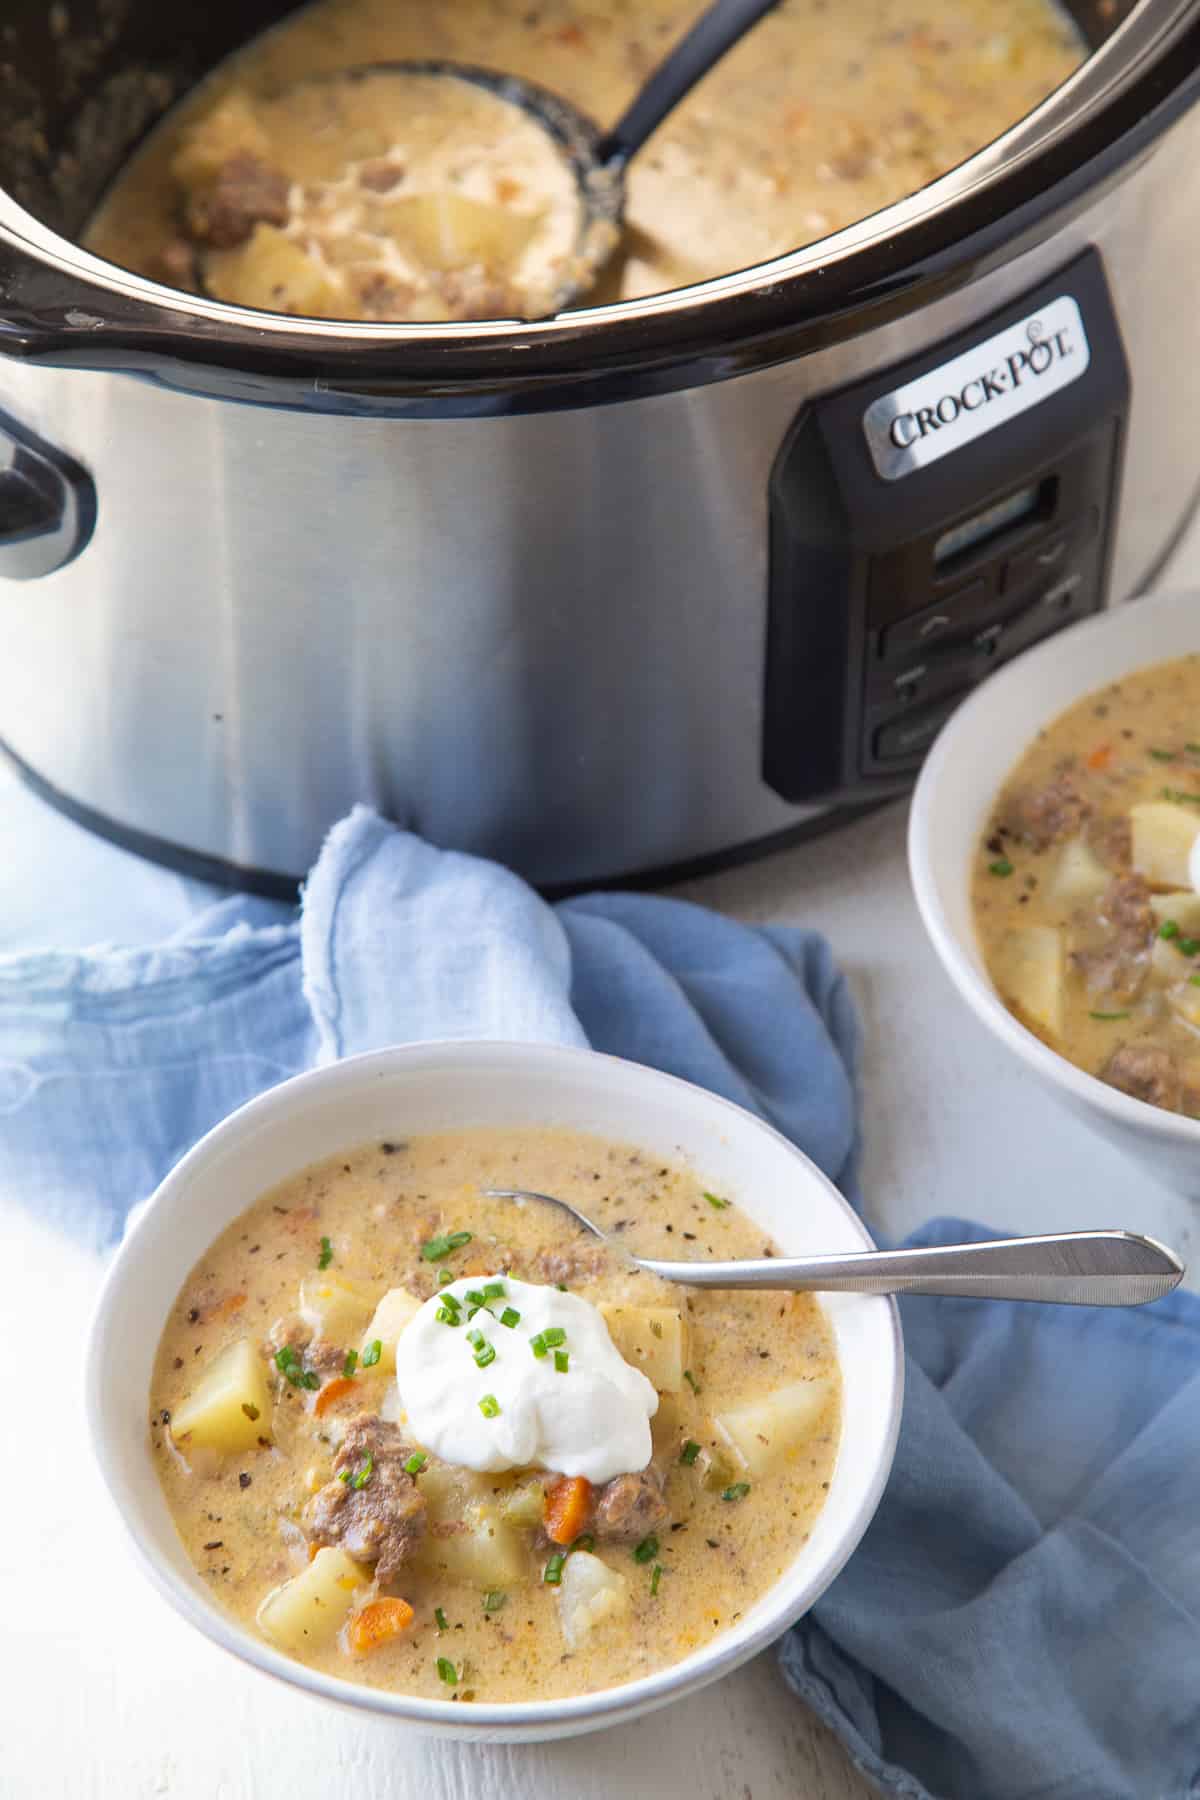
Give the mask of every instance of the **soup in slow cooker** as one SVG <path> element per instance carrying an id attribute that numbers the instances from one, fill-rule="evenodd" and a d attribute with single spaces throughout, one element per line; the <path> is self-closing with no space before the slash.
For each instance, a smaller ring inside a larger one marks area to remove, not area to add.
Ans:
<path id="1" fill-rule="evenodd" d="M 831 1331 L 818 1301 L 805 1294 L 706 1291 L 664 1282 L 639 1270 L 621 1250 L 681 1260 L 762 1256 L 773 1248 L 730 1198 L 704 1190 L 695 1175 L 619 1145 L 559 1130 L 466 1131 L 368 1145 L 309 1168 L 258 1199 L 207 1250 L 174 1300 L 156 1357 L 149 1400 L 152 1455 L 181 1540 L 214 1601 L 285 1654 L 337 1677 L 399 1692 L 471 1702 L 551 1699 L 612 1686 L 670 1665 L 737 1623 L 792 1562 L 809 1534 L 828 1490 L 840 1433 L 840 1377 Z M 553 1206 L 483 1197 L 488 1186 L 531 1186 L 583 1206 L 610 1237 L 602 1244 Z"/>
<path id="2" fill-rule="evenodd" d="M 441 58 L 511 71 L 566 97 L 603 126 L 612 123 L 701 9 L 667 0 L 454 0 L 317 0 L 235 54 L 161 123 L 119 176 L 86 236 L 88 247 L 117 263 L 177 286 L 275 312 L 350 319 L 397 320 L 537 316 L 570 264 L 578 198 L 539 130 L 476 88 L 395 75 L 348 81 L 345 71 L 394 60 Z M 1046 0 L 784 0 L 705 78 L 629 167 L 625 229 L 590 303 L 654 294 L 752 265 L 816 240 L 917 190 L 995 138 L 1057 87 L 1084 60 L 1084 46 L 1071 20 Z"/>
<path id="3" fill-rule="evenodd" d="M 1140 670 L 1077 703 L 1037 737 L 1001 791 L 977 854 L 973 878 L 974 917 L 988 971 L 1002 999 L 1022 1022 L 1075 1064 L 1140 1101 L 1200 1118 L 1200 734 L 1200 655 Z"/>

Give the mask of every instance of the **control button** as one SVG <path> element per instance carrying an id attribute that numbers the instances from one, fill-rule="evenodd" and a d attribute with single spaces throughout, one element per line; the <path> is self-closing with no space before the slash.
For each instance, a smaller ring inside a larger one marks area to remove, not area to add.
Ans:
<path id="1" fill-rule="evenodd" d="M 1005 632 L 1003 649 L 1006 656 L 1024 649 L 1091 610 L 1090 591 L 1079 572 L 1072 571 L 1013 618 Z"/>
<path id="2" fill-rule="evenodd" d="M 972 618 L 986 610 L 992 599 L 991 584 L 981 578 L 931 606 L 898 621 L 883 632 L 879 652 L 886 660 L 922 653 L 926 646 L 939 642 L 969 627 Z"/>
<path id="3" fill-rule="evenodd" d="M 1074 606 L 1083 578 L 1081 572 L 1073 571 L 1052 584 L 1040 598 L 1039 606 L 1042 611 L 1055 612 L 1063 612 Z"/>
<path id="4" fill-rule="evenodd" d="M 981 654 L 990 657 L 995 655 L 1005 632 L 1005 623 L 997 622 L 979 631 L 972 640 L 972 648 Z"/>
<path id="5" fill-rule="evenodd" d="M 916 713 L 906 715 L 883 726 L 876 732 L 873 745 L 874 758 L 879 762 L 896 762 L 909 760 L 925 752 L 963 696 L 964 690 L 958 690 Z"/>
<path id="6" fill-rule="evenodd" d="M 1012 558 L 1006 568 L 1004 576 L 1004 589 L 1006 593 L 1029 587 L 1046 578 L 1056 575 L 1068 561 L 1074 540 L 1073 532 L 1064 530 Z"/>

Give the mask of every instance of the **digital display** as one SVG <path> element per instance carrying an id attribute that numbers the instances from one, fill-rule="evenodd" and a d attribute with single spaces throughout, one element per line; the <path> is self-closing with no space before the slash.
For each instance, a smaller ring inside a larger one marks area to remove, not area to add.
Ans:
<path id="1" fill-rule="evenodd" d="M 1035 483 L 996 503 L 948 530 L 939 537 L 934 546 L 934 565 L 940 567 L 968 550 L 977 548 L 1010 527 L 1028 518 L 1037 512 L 1045 483 Z"/>

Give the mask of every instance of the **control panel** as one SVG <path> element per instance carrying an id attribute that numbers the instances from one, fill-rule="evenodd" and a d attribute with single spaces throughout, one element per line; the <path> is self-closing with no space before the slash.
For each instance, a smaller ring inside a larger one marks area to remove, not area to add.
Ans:
<path id="1" fill-rule="evenodd" d="M 852 802 L 908 786 L 941 726 L 965 694 L 1000 663 L 1104 604 L 1128 400 L 1129 372 L 1099 259 L 1090 251 L 1048 282 L 959 338 L 804 409 L 782 446 L 771 479 L 771 553 L 764 756 L 764 778 L 789 801 Z"/>

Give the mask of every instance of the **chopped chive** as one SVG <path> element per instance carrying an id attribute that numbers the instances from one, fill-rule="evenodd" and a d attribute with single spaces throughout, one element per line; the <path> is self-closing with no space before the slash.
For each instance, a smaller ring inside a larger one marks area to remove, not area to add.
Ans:
<path id="1" fill-rule="evenodd" d="M 557 1349 L 554 1353 L 554 1365 L 556 1372 L 563 1373 L 568 1372 L 569 1364 L 569 1353 Z"/>
<path id="2" fill-rule="evenodd" d="M 662 1573 L 664 1572 L 663 1565 L 656 1563 L 653 1569 L 650 1586 L 650 1594 L 652 1598 L 657 1594 Z"/>
<path id="3" fill-rule="evenodd" d="M 1099 1011 L 1093 1010 L 1089 1012 L 1089 1017 L 1095 1020 L 1105 1022 L 1122 1020 L 1130 1018 L 1131 1014 L 1128 1010 L 1122 1011 Z"/>
<path id="4" fill-rule="evenodd" d="M 564 1292 L 564 1293 L 569 1291 L 566 1283 L 562 1282 L 557 1282 L 555 1285 L 558 1291 Z"/>
<path id="5" fill-rule="evenodd" d="M 694 1464 L 702 1446 L 697 1441 L 689 1439 L 685 1443 L 681 1451 L 679 1460 L 685 1465 L 690 1466 Z"/>
<path id="6" fill-rule="evenodd" d="M 376 1338 L 361 1352 L 360 1361 L 362 1367 L 372 1367 L 378 1364 L 381 1358 L 382 1348 L 381 1340 Z"/>
<path id="7" fill-rule="evenodd" d="M 1181 936 L 1176 942 L 1176 947 L 1180 954 L 1189 957 L 1195 956 L 1200 949 L 1200 939 Z"/>
<path id="8" fill-rule="evenodd" d="M 634 1559 L 637 1563 L 642 1564 L 652 1561 L 658 1553 L 659 1547 L 659 1541 L 656 1535 L 650 1534 L 636 1545 L 632 1553 Z"/>
<path id="9" fill-rule="evenodd" d="M 548 1353 L 547 1345 L 543 1334 L 539 1333 L 530 1338 L 530 1347 L 533 1354 L 536 1358 L 544 1358 Z"/>
<path id="10" fill-rule="evenodd" d="M 478 1309 L 485 1305 L 486 1295 L 478 1289 L 472 1289 L 465 1292 L 464 1298 L 467 1305 Z"/>
<path id="11" fill-rule="evenodd" d="M 439 1286 L 444 1286 L 452 1282 L 455 1278 L 452 1271 L 443 1267 L 438 1272 L 437 1278 Z"/>
<path id="12" fill-rule="evenodd" d="M 297 1353 L 291 1345 L 285 1344 L 276 1353 L 274 1359 L 276 1367 L 285 1374 L 289 1366 L 298 1364 L 299 1360 Z"/>
<path id="13" fill-rule="evenodd" d="M 578 1551 L 590 1552 L 594 1551 L 596 1541 L 593 1535 L 585 1532 L 573 1540 L 569 1548 L 571 1552 Z"/>
<path id="14" fill-rule="evenodd" d="M 505 1605 L 507 1598 L 506 1592 L 494 1590 L 486 1593 L 483 1599 L 483 1609 L 485 1613 L 493 1613 L 499 1610 Z"/>
<path id="15" fill-rule="evenodd" d="M 373 1475 L 373 1453 L 368 1450 L 363 1468 L 355 1475 L 351 1484 L 355 1490 L 361 1490 L 367 1485 Z"/>
<path id="16" fill-rule="evenodd" d="M 1014 871 L 1014 865 L 1008 857 L 999 857 L 992 861 L 988 865 L 989 872 L 994 876 L 1004 878 L 1010 876 Z"/>
<path id="17" fill-rule="evenodd" d="M 683 1370 L 684 1378 L 692 1389 L 695 1395 L 699 1395 L 701 1391 L 700 1387 L 693 1374 L 690 1370 Z"/>
<path id="18" fill-rule="evenodd" d="M 1200 974 L 1192 974 L 1187 978 L 1189 985 L 1200 986 Z"/>
<path id="19" fill-rule="evenodd" d="M 501 1411 L 499 1403 L 494 1395 L 488 1393 L 479 1400 L 479 1408 L 484 1417 L 493 1418 L 499 1415 Z"/>
<path id="20" fill-rule="evenodd" d="M 496 1358 L 497 1352 L 492 1344 L 486 1344 L 476 1351 L 474 1359 L 477 1366 L 482 1369 L 490 1365 Z"/>
<path id="21" fill-rule="evenodd" d="M 566 1333 L 564 1329 L 559 1327 L 548 1328 L 541 1334 L 548 1349 L 563 1345 L 566 1341 Z"/>
<path id="22" fill-rule="evenodd" d="M 1150 757 L 1158 761 L 1167 762 L 1174 760 L 1175 756 L 1175 752 L 1159 748 L 1149 748 L 1148 753 Z"/>
<path id="23" fill-rule="evenodd" d="M 436 1659 L 436 1666 L 438 1675 L 443 1682 L 452 1685 L 457 1685 L 460 1679 L 459 1673 L 453 1662 L 443 1656 Z"/>
<path id="24" fill-rule="evenodd" d="M 485 1343 L 482 1331 L 478 1328 L 474 1328 L 466 1333 L 467 1342 L 477 1349 L 482 1348 Z"/>
<path id="25" fill-rule="evenodd" d="M 499 1318 L 499 1322 L 510 1329 L 514 1327 L 519 1323 L 521 1316 L 520 1312 L 511 1307 L 506 1307 Z"/>
<path id="26" fill-rule="evenodd" d="M 443 1609 L 440 1606 L 435 1608 L 434 1613 L 435 1622 L 439 1633 L 443 1633 L 448 1630 L 448 1623 Z"/>
<path id="27" fill-rule="evenodd" d="M 561 1585 L 562 1572 L 566 1559 L 566 1554 L 562 1552 L 557 1552 L 548 1559 L 543 1572 L 543 1583 L 549 1585 Z"/>
<path id="28" fill-rule="evenodd" d="M 728 1487 L 721 1493 L 721 1499 L 726 1502 L 738 1501 L 745 1497 L 750 1491 L 750 1484 L 746 1482 L 739 1482 Z"/>
<path id="29" fill-rule="evenodd" d="M 483 1290 L 484 1300 L 506 1296 L 506 1289 L 502 1280 L 485 1283 Z"/>
<path id="30" fill-rule="evenodd" d="M 703 1197 L 715 1210 L 723 1210 L 728 1208 L 731 1203 L 727 1200 L 707 1191 L 703 1191 Z"/>
<path id="31" fill-rule="evenodd" d="M 436 1309 L 435 1319 L 452 1327 L 459 1327 L 462 1323 L 461 1313 L 450 1310 L 443 1304 Z"/>
<path id="32" fill-rule="evenodd" d="M 320 1253 L 317 1264 L 318 1270 L 325 1270 L 333 1259 L 333 1250 L 331 1242 L 328 1236 L 321 1236 L 320 1241 Z"/>
<path id="33" fill-rule="evenodd" d="M 297 1384 L 310 1391 L 317 1391 L 321 1385 L 320 1376 L 314 1371 L 310 1370 L 303 1373 Z"/>
<path id="34" fill-rule="evenodd" d="M 1200 793 L 1194 793 L 1184 790 L 1164 786 L 1160 791 L 1160 797 L 1169 801 L 1183 804 L 1200 805 Z"/>
<path id="35" fill-rule="evenodd" d="M 404 1471 L 413 1477 L 422 1471 L 428 1462 L 425 1454 L 420 1452 L 414 1452 L 403 1464 Z"/>
<path id="36" fill-rule="evenodd" d="M 351 1471 L 348 1467 L 338 1473 L 338 1480 L 345 1485 L 349 1485 L 351 1478 Z"/>
<path id="37" fill-rule="evenodd" d="M 343 1378 L 349 1379 L 354 1375 L 358 1362 L 358 1352 L 351 1348 L 347 1353 L 343 1367 Z"/>
<path id="38" fill-rule="evenodd" d="M 443 1260 L 453 1252 L 471 1242 L 472 1236 L 471 1232 L 459 1231 L 452 1233 L 435 1236 L 422 1244 L 420 1254 L 423 1259 L 432 1262 Z"/>
<path id="39" fill-rule="evenodd" d="M 241 1410 L 251 1422 L 257 1421 L 261 1415 L 260 1409 L 252 1403 L 248 1402 L 241 1402 Z"/>
<path id="40" fill-rule="evenodd" d="M 1184 750 L 1190 754 L 1200 755 L 1200 743 L 1189 742 L 1184 745 Z"/>
<path id="41" fill-rule="evenodd" d="M 1159 926 L 1158 934 L 1160 938 L 1168 941 L 1177 937 L 1181 930 L 1176 920 L 1168 918 Z"/>

